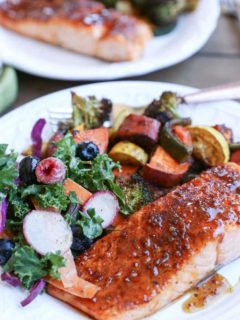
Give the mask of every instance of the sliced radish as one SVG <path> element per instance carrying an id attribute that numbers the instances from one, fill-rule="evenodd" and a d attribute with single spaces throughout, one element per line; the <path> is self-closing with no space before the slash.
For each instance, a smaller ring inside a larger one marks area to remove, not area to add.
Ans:
<path id="1" fill-rule="evenodd" d="M 92 298 L 100 288 L 88 282 L 83 279 L 79 278 L 73 256 L 70 249 L 72 242 L 72 233 L 71 229 L 60 213 L 37 210 L 32 211 L 25 217 L 23 225 L 23 232 L 27 242 L 40 254 L 44 255 L 50 252 L 62 251 L 60 252 L 65 259 L 66 265 L 58 270 L 61 276 L 61 281 L 52 279 L 48 279 L 48 282 L 53 283 L 53 285 L 63 288 L 73 288 L 75 295 L 85 298 Z M 25 305 L 29 303 L 39 290 L 37 290 L 39 286 L 34 287 L 33 293 L 22 303 Z"/>
<path id="2" fill-rule="evenodd" d="M 91 193 L 80 185 L 76 183 L 76 182 L 69 178 L 65 180 L 64 185 L 65 194 L 68 195 L 72 192 L 75 192 L 80 203 L 82 204 L 88 200 L 92 195 L 92 193 Z"/>
<path id="3" fill-rule="evenodd" d="M 65 220 L 60 213 L 50 212 L 49 211 L 33 210 L 24 218 L 23 227 L 23 232 L 26 240 L 39 254 L 44 255 L 50 252 L 54 253 L 58 251 L 62 253 L 66 252 L 70 249 L 72 242 L 73 238 L 71 228 Z"/>
<path id="4" fill-rule="evenodd" d="M 83 213 L 86 214 L 89 209 L 95 209 L 95 213 L 103 219 L 102 227 L 105 228 L 109 227 L 113 222 L 115 218 L 119 211 L 119 205 L 118 201 L 116 197 L 113 192 L 107 191 L 99 191 L 92 195 L 90 199 L 86 201 L 83 207 Z"/>

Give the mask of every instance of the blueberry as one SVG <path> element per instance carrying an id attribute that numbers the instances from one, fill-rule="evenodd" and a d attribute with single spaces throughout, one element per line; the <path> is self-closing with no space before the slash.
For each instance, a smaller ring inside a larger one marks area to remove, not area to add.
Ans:
<path id="1" fill-rule="evenodd" d="M 80 254 L 87 250 L 92 245 L 94 241 L 85 236 L 82 232 L 81 227 L 74 225 L 72 227 L 71 225 L 73 236 L 73 242 L 71 248 L 72 251 L 78 254 Z"/>
<path id="2" fill-rule="evenodd" d="M 99 149 L 97 145 L 92 142 L 88 141 L 87 142 L 83 142 L 77 145 L 76 150 L 76 156 L 80 158 L 81 160 L 86 161 L 90 161 L 94 159 L 99 153 Z"/>
<path id="3" fill-rule="evenodd" d="M 11 258 L 14 247 L 14 243 L 10 240 L 6 239 L 0 239 L 0 264 L 1 266 L 5 265 L 10 258 Z"/>
<path id="4" fill-rule="evenodd" d="M 28 157 L 23 158 L 19 164 L 19 174 L 20 180 L 24 183 L 28 185 L 33 184 L 37 182 L 35 173 L 35 169 L 40 160 L 39 159 L 39 158 L 31 156 L 26 156 Z"/>

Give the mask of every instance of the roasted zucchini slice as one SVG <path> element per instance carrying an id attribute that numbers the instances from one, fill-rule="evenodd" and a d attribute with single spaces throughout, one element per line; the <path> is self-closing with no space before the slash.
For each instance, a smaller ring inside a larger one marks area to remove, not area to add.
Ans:
<path id="1" fill-rule="evenodd" d="M 189 126 L 188 129 L 190 131 L 193 141 L 193 155 L 197 158 L 201 160 L 205 163 L 210 166 L 216 166 L 225 163 L 229 161 L 230 154 L 229 147 L 228 143 L 222 134 L 215 129 L 211 127 L 203 126 Z"/>
<path id="2" fill-rule="evenodd" d="M 122 108 L 117 114 L 113 120 L 113 128 L 115 132 L 117 131 L 127 116 L 129 116 L 132 112 L 133 114 L 133 110 L 131 108 L 125 107 L 127 108 Z"/>
<path id="3" fill-rule="evenodd" d="M 143 166 L 147 163 L 148 158 L 148 154 L 140 147 L 130 142 L 126 141 L 124 141 L 117 143 L 111 150 L 109 154 L 109 155 L 114 161 L 118 161 L 122 164 L 124 165 Z"/>

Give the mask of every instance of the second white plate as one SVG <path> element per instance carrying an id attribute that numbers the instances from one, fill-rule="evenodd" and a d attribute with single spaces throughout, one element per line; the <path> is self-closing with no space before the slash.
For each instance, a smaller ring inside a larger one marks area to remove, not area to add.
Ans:
<path id="1" fill-rule="evenodd" d="M 179 23 L 174 31 L 167 35 L 154 38 L 147 46 L 143 56 L 140 60 L 133 62 L 110 63 L 78 54 L 56 47 L 27 38 L 4 29 L 0 27 L 0 57 L 6 63 L 12 65 L 18 69 L 39 76 L 49 78 L 67 80 L 108 80 L 145 74 L 153 71 L 171 66 L 180 62 L 188 58 L 197 52 L 207 41 L 216 27 L 220 11 L 219 0 L 201 0 L 198 9 L 194 12 L 189 14 L 185 14 L 179 19 Z"/>

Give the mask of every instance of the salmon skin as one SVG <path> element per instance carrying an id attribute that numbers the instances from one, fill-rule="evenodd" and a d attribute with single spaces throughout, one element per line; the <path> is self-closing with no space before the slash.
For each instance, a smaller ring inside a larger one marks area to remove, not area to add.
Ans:
<path id="1" fill-rule="evenodd" d="M 124 15 L 115 10 L 108 10 L 100 2 L 89 0 L 17 0 L 2 0 L 0 3 L 0 25 L 27 36 L 56 45 L 84 54 L 100 58 L 109 61 L 121 61 L 134 60 L 140 58 L 147 43 L 152 37 L 152 31 L 150 27 L 146 22 L 134 17 Z"/>
<path id="2" fill-rule="evenodd" d="M 183 185 L 134 214 L 114 231 L 100 240 L 90 249 L 79 257 L 76 262 L 79 275 L 86 280 L 95 284 L 101 288 L 93 299 L 81 299 L 50 286 L 48 288 L 49 294 L 61 300 L 86 313 L 95 319 L 104 320 L 113 320 L 141 319 L 155 312 L 179 297 L 218 267 L 231 261 L 240 256 L 240 166 L 230 163 L 223 166 L 217 167 L 205 172 L 195 179 Z"/>

